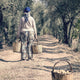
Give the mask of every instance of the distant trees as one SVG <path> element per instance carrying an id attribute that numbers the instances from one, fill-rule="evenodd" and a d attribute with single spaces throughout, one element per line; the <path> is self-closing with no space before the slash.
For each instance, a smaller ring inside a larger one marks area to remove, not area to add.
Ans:
<path id="1" fill-rule="evenodd" d="M 52 22 L 56 21 L 58 19 L 62 20 L 60 21 L 62 24 L 62 30 L 64 35 L 63 36 L 62 42 L 63 41 L 65 43 L 69 44 L 69 46 L 71 46 L 72 38 L 72 28 L 74 27 L 74 23 L 76 22 L 74 22 L 76 18 L 76 16 L 78 16 L 80 12 L 80 0 L 63 0 L 57 1 L 59 0 L 52 0 L 54 1 L 50 0 L 47 0 L 48 4 L 49 12 L 51 19 Z M 54 24 L 54 23 L 52 23 L 52 27 Z M 59 22 L 59 21 L 55 23 L 56 24 Z"/>
<path id="2" fill-rule="evenodd" d="M 2 35 L 2 39 L 4 39 L 6 44 L 11 45 L 12 45 L 13 41 L 15 41 L 17 28 L 19 23 L 19 21 L 22 15 L 23 15 L 23 11 L 26 6 L 32 7 L 31 8 L 31 15 L 35 18 L 36 22 L 37 30 L 39 35 L 48 34 L 52 34 L 61 41 L 65 43 L 69 44 L 70 47 L 72 42 L 72 37 L 76 34 L 76 32 L 74 28 L 74 27 L 79 26 L 79 21 L 77 22 L 78 19 L 75 18 L 79 15 L 80 11 L 80 0 L 39 0 L 43 2 L 41 3 L 42 2 L 34 3 L 33 4 L 33 0 L 0 0 L 0 34 Z M 79 30 L 78 28 L 80 27 L 76 28 Z M 74 32 L 75 34 L 73 34 Z"/>
<path id="3" fill-rule="evenodd" d="M 0 32 L 2 35 L 5 41 L 5 43 L 9 45 L 10 46 L 11 46 L 13 41 L 14 41 L 16 37 L 16 33 L 17 29 L 21 16 L 23 13 L 23 11 L 26 6 L 30 6 L 30 8 L 32 4 L 32 0 L 0 0 Z"/>
<path id="4" fill-rule="evenodd" d="M 39 35 L 48 34 L 50 34 L 50 30 L 52 29 L 49 28 L 50 24 L 49 26 L 50 22 L 48 12 L 48 11 L 45 6 L 45 5 L 40 2 L 36 3 L 34 3 L 33 6 L 32 14 L 36 21 L 37 31 Z"/>
<path id="5" fill-rule="evenodd" d="M 75 24 L 75 25 L 72 36 L 73 38 L 74 39 L 79 38 L 80 34 L 80 18 Z"/>

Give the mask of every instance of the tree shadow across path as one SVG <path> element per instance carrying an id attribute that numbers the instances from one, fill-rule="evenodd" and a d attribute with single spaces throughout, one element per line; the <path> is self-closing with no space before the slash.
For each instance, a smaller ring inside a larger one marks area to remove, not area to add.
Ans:
<path id="1" fill-rule="evenodd" d="M 48 61 L 53 63 L 54 61 L 59 60 L 68 60 L 73 59 L 73 60 L 77 58 L 72 54 L 74 53 L 71 48 L 68 47 L 68 45 L 59 43 L 58 40 L 51 38 L 53 37 L 49 38 L 51 37 L 44 38 L 46 37 L 42 37 L 40 40 L 40 42 L 43 46 L 43 53 L 48 54 L 60 54 L 56 56 L 63 55 L 64 55 L 64 53 L 68 55 L 69 54 L 71 54 L 71 56 L 66 56 L 58 58 L 50 58 L 46 57 L 48 58 L 44 57 L 39 57 L 39 59 L 42 59 L 44 61 Z M 73 72 L 80 72 L 80 63 L 76 64 L 78 63 L 73 62 L 72 65 L 73 68 Z M 50 68 L 48 66 L 44 66 L 46 68 Z M 65 66 L 60 67 L 63 68 L 67 66 Z M 77 55 L 77 57 L 78 57 L 78 56 Z M 72 57 L 73 57 L 73 58 L 72 59 Z M 78 61 L 77 60 L 77 62 L 78 62 Z"/>

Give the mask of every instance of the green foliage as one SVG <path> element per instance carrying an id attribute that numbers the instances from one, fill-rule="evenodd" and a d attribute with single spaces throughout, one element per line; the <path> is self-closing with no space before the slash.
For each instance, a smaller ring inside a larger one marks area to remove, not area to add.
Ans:
<path id="1" fill-rule="evenodd" d="M 75 39 L 79 37 L 79 33 L 78 29 L 74 28 L 73 34 L 72 35 L 73 39 Z"/>
<path id="2" fill-rule="evenodd" d="M 10 47 L 14 41 L 16 37 L 17 28 L 19 24 L 21 16 L 23 13 L 24 8 L 27 6 L 31 6 L 32 4 L 32 0 L 4 0 L 0 1 L 1 2 L 0 5 L 0 31 L 1 33 L 4 37 L 6 44 L 8 44 Z"/>
<path id="3" fill-rule="evenodd" d="M 20 19 L 23 14 L 23 11 L 26 6 L 32 7 L 31 8 L 31 14 L 34 18 L 36 22 L 37 31 L 39 35 L 48 34 L 52 34 L 61 41 L 66 42 L 70 41 L 71 37 L 71 32 L 72 34 L 71 30 L 74 24 L 75 17 L 79 14 L 80 10 L 80 0 L 48 0 L 44 1 L 46 0 L 41 0 L 42 2 L 46 1 L 45 2 L 43 5 L 41 2 L 35 3 L 33 3 L 33 0 L 0 0 L 0 34 L 2 34 L 5 39 L 5 41 L 8 45 L 12 45 L 12 42 L 15 40 L 16 36 L 17 28 L 19 24 Z M 75 24 L 76 31 L 75 29 L 74 32 L 72 36 L 76 36 L 78 33 L 76 32 L 77 28 L 80 32 L 80 26 L 79 28 L 80 22 L 80 20 L 77 21 L 79 22 Z"/>
<path id="4" fill-rule="evenodd" d="M 71 43 L 72 35 L 71 37 L 72 33 L 72 28 L 74 24 L 74 19 L 75 21 L 76 15 L 77 17 L 80 12 L 80 0 L 47 0 L 47 3 L 48 7 L 47 5 L 49 13 L 52 25 L 51 23 L 51 28 L 52 26 L 54 30 L 55 25 L 59 26 L 56 24 L 59 22 L 55 22 L 58 18 L 62 19 L 61 23 L 63 24 L 62 27 L 63 31 L 62 29 L 63 36 L 62 34 L 62 42 L 63 40 L 65 44 L 66 43 L 70 44 Z M 57 37 L 60 35 L 56 35 L 60 32 L 56 32 L 60 30 L 57 30 L 57 28 L 52 32 L 56 34 L 53 34 Z"/>
<path id="5" fill-rule="evenodd" d="M 48 13 L 48 9 L 45 8 L 47 7 L 43 4 L 39 2 L 38 3 L 34 3 L 33 6 L 32 14 L 35 19 L 36 23 L 37 31 L 38 35 L 48 34 L 52 34 L 52 29 L 50 25 L 50 18 Z"/>
<path id="6" fill-rule="evenodd" d="M 73 39 L 78 38 L 80 34 L 80 18 L 75 25 L 75 27 L 72 35 Z"/>
<path id="7" fill-rule="evenodd" d="M 76 27 L 80 32 L 80 18 L 75 25 L 75 29 Z"/>
<path id="8" fill-rule="evenodd" d="M 37 32 L 40 36 L 41 33 L 39 32 L 41 32 L 44 24 L 44 13 L 45 7 L 40 3 L 36 3 L 38 4 L 34 3 L 33 6 L 32 14 L 35 19 L 36 22 Z M 43 32 L 42 31 L 42 33 L 43 33 Z"/>

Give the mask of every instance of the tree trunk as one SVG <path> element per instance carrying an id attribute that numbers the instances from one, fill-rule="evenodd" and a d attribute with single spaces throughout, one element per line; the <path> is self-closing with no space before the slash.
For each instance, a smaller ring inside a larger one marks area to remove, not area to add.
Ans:
<path id="1" fill-rule="evenodd" d="M 3 39 L 2 41 L 2 34 L 0 32 L 0 49 L 2 49 L 3 48 L 2 43 Z"/>
<path id="2" fill-rule="evenodd" d="M 67 25 L 65 23 L 63 28 L 64 32 L 64 43 L 68 44 L 68 40 L 67 33 Z"/>
<path id="3" fill-rule="evenodd" d="M 67 44 L 68 44 L 67 30 L 68 24 L 67 22 L 66 24 L 65 17 L 62 17 L 63 23 L 63 28 L 64 38 L 63 42 Z"/>
<path id="4" fill-rule="evenodd" d="M 71 19 L 73 20 L 70 22 L 70 28 L 68 25 L 69 29 L 68 38 L 68 43 L 71 48 L 72 42 L 72 35 L 73 29 L 72 31 L 73 21 L 75 19 Z"/>

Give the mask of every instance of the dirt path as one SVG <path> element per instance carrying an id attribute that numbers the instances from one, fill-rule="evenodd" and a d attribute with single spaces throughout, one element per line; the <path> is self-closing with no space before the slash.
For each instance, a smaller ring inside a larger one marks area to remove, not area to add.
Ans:
<path id="1" fill-rule="evenodd" d="M 19 53 L 14 53 L 12 50 L 12 49 L 1 51 L 0 52 L 0 80 L 52 80 L 51 74 L 52 68 L 55 62 L 56 62 L 60 60 L 67 60 L 72 64 L 73 70 L 74 80 L 80 80 L 80 57 L 79 53 L 76 53 L 71 50 L 72 49 L 67 46 L 68 45 L 58 43 L 58 40 L 53 37 L 49 35 L 43 35 L 45 36 L 40 36 L 39 39 L 41 45 L 42 43 L 43 49 L 43 53 L 41 54 L 34 54 L 34 61 L 20 61 L 20 58 L 21 54 Z M 68 67 L 66 63 L 60 62 L 58 65 L 60 69 L 67 69 Z"/>

